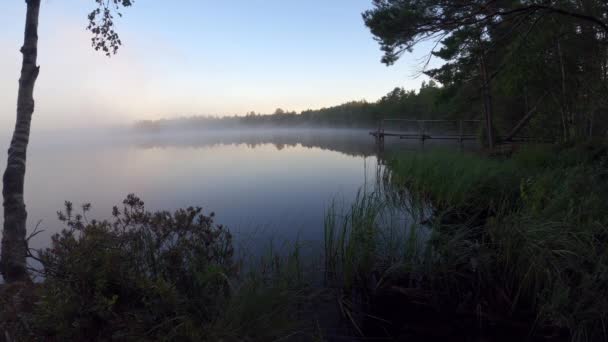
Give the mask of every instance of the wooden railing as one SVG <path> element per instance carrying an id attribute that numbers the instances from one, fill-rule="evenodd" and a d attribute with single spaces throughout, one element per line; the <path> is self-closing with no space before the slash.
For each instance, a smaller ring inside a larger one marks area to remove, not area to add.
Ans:
<path id="1" fill-rule="evenodd" d="M 467 140 L 474 140 L 478 139 L 479 125 L 484 122 L 481 120 L 424 120 L 402 119 L 384 119 L 379 122 L 378 130 L 369 133 L 378 139 L 382 140 L 386 137 L 397 137 L 400 139 L 408 139 L 427 140 L 432 139 L 457 140 L 461 142 Z M 387 129 L 387 124 L 396 123 L 401 124 L 396 129 L 391 127 Z M 403 124 L 414 124 L 415 128 L 404 129 Z M 471 132 L 469 128 L 473 123 L 475 130 Z M 443 127 L 438 126 L 443 125 Z"/>

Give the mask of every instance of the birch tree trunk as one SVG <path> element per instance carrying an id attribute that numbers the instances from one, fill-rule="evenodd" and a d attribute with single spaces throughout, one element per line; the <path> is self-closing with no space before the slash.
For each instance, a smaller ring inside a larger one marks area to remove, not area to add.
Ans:
<path id="1" fill-rule="evenodd" d="M 2 249 L 0 257 L 0 271 L 7 282 L 23 281 L 29 279 L 26 266 L 27 245 L 26 238 L 26 222 L 27 214 L 24 201 L 24 180 L 26 169 L 26 154 L 30 131 L 31 119 L 34 109 L 33 90 L 40 69 L 37 65 L 38 25 L 40 4 L 41 0 L 26 0 L 27 7 L 24 37 L 24 44 L 21 49 L 23 57 L 18 93 L 16 123 L 9 149 L 6 169 L 3 178 L 3 190 L 4 222 L 2 242 Z"/>

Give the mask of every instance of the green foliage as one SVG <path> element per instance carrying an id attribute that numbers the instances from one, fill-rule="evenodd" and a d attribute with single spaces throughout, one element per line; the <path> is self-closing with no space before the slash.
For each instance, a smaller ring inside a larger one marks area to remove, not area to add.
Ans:
<path id="1" fill-rule="evenodd" d="M 493 102 L 493 123 L 501 135 L 505 135 L 523 118 L 532 111 L 533 117 L 521 135 L 543 138 L 559 138 L 566 141 L 592 136 L 604 136 L 608 127 L 602 119 L 608 111 L 608 105 L 604 95 L 608 89 L 606 74 L 607 53 L 605 48 L 608 26 L 608 6 L 605 1 L 595 0 L 582 2 L 566 1 L 498 1 L 474 0 L 455 6 L 452 0 L 373 0 L 374 7 L 363 14 L 364 21 L 379 43 L 384 55 L 382 61 L 390 65 L 421 42 L 430 41 L 436 45 L 428 55 L 443 60 L 444 64 L 438 68 L 422 70 L 429 76 L 443 85 L 446 102 L 450 112 L 461 117 L 480 117 L 484 101 Z"/>
<path id="2" fill-rule="evenodd" d="M 379 251 L 376 251 L 378 234 L 382 228 L 379 221 L 382 214 L 383 205 L 377 193 L 369 194 L 359 194 L 348 210 L 343 212 L 338 211 L 335 203 L 331 206 L 326 214 L 324 228 L 324 251 L 326 282 L 342 287 L 347 290 L 357 287 L 367 287 L 366 277 L 374 270 L 374 259 Z"/>
<path id="3" fill-rule="evenodd" d="M 427 281 L 424 286 L 438 293 L 451 294 L 442 302 L 454 300 L 461 305 L 478 306 L 483 311 L 507 317 L 531 311 L 537 315 L 537 329 L 547 325 L 568 329 L 574 341 L 592 341 L 606 339 L 604 323 L 608 317 L 607 289 L 603 284 L 608 276 L 608 252 L 605 248 L 608 222 L 608 188 L 605 184 L 605 149 L 596 145 L 590 153 L 588 144 L 568 147 L 536 147 L 523 150 L 506 160 L 491 160 L 468 154 L 458 155 L 432 151 L 426 155 L 404 155 L 396 157 L 391 164 L 390 179 L 396 185 L 406 187 L 411 195 L 435 210 L 432 236 L 427 246 L 430 257 L 408 261 L 408 269 L 415 270 Z"/>
<path id="4" fill-rule="evenodd" d="M 230 292 L 230 279 L 235 273 L 230 233 L 221 226 L 214 226 L 212 216 L 204 216 L 200 208 L 181 209 L 172 214 L 168 212 L 152 213 L 145 211 L 143 202 L 131 194 L 124 202 L 124 209 L 113 208 L 114 222 L 86 221 L 87 205 L 83 206 L 83 214 L 73 214 L 72 203 L 66 202 L 65 212 L 59 212 L 60 220 L 65 222 L 68 229 L 53 237 L 51 247 L 40 253 L 44 279 L 41 289 L 40 303 L 36 311 L 38 327 L 45 335 L 67 340 L 115 338 L 177 339 L 198 340 L 205 336 L 208 328 L 228 300 Z"/>
<path id="5" fill-rule="evenodd" d="M 325 286 L 336 296 L 340 311 L 345 323 L 351 327 L 351 334 L 368 337 L 362 329 L 364 318 L 384 319 L 369 315 L 375 292 L 387 282 L 390 287 L 390 281 L 385 281 L 405 266 L 405 260 L 421 259 L 425 237 L 424 229 L 405 218 L 398 199 L 391 197 L 394 193 L 386 193 L 379 190 L 370 193 L 360 192 L 350 206 L 342 208 L 333 202 L 326 214 L 324 229 Z"/>
<path id="6" fill-rule="evenodd" d="M 266 341 L 284 338 L 301 338 L 306 341 L 311 332 L 307 328 L 310 318 L 310 310 L 308 306 L 314 298 L 309 289 L 308 280 L 304 278 L 304 271 L 300 253 L 300 245 L 289 246 L 288 254 L 275 254 L 275 250 L 272 246 L 268 248 L 268 253 L 261 258 L 258 263 L 250 264 L 251 270 L 245 274 L 241 280 L 237 289 L 219 318 L 215 320 L 210 341 L 222 340 L 233 341 L 242 341 L 245 335 L 249 340 L 260 341 Z"/>
<path id="7" fill-rule="evenodd" d="M 330 206 L 325 223 L 325 246 L 326 278 L 330 286 L 341 288 L 342 312 L 358 331 L 374 302 L 384 293 L 397 291 L 406 303 L 435 308 L 437 313 L 448 312 L 452 321 L 461 315 L 474 315 L 482 326 L 512 322 L 523 327 L 523 335 L 565 330 L 573 341 L 597 341 L 607 339 L 605 323 L 608 318 L 608 289 L 605 285 L 608 275 L 608 250 L 604 247 L 608 241 L 608 187 L 605 183 L 607 152 L 605 145 L 596 142 L 566 146 L 533 146 L 519 150 L 510 159 L 491 159 L 473 154 L 442 150 L 403 153 L 392 156 L 384 177 L 385 191 L 361 194 L 349 209 L 342 211 Z M 374 313 L 381 320 L 398 307 Z M 383 327 L 389 330 L 397 328 L 394 323 Z M 401 219 L 405 209 L 407 213 L 405 221 Z"/>
<path id="8" fill-rule="evenodd" d="M 519 180 L 519 170 L 514 164 L 498 160 L 480 158 L 472 154 L 461 154 L 446 150 L 438 150 L 430 152 L 415 152 L 401 155 L 390 161 L 391 179 L 396 185 L 406 188 L 443 209 L 454 208 L 473 210 L 478 210 L 490 209 L 496 212 L 505 201 L 512 202 L 517 195 Z"/>
<path id="9" fill-rule="evenodd" d="M 301 306 L 309 299 L 302 273 L 298 248 L 286 257 L 276 255 L 261 261 L 252 272 L 241 274 L 240 264 L 234 260 L 231 233 L 213 222 L 213 214 L 204 215 L 201 208 L 180 209 L 173 213 L 162 211 L 152 213 L 145 210 L 143 201 L 130 194 L 121 209 L 114 207 L 112 221 L 88 221 L 86 217 L 91 205 L 83 205 L 82 213 L 76 214 L 71 203 L 66 201 L 65 210 L 57 214 L 66 225 L 66 229 L 54 236 L 50 247 L 38 253 L 43 281 L 34 287 L 28 287 L 26 304 L 7 305 L 0 310 L 0 316 L 18 314 L 19 320 L 11 320 L 0 327 L 20 340 L 79 340 L 102 341 L 109 340 L 250 341 L 266 341 L 305 333 L 304 324 L 299 314 Z M 0 291 L 0 299 L 9 303 L 21 301 L 7 291 Z"/>

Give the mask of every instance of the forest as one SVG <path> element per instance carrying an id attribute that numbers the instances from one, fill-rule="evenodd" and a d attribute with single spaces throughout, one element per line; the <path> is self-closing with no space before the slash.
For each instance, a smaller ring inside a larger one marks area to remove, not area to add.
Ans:
<path id="1" fill-rule="evenodd" d="M 34 104 L 34 86 L 40 69 L 37 64 L 39 0 L 28 0 L 16 123 L 3 179 L 4 219 L 0 272 L 6 283 L 0 284 L 0 341 L 354 341 L 377 340 L 408 341 L 608 341 L 608 140 L 608 2 L 599 0 L 374 0 L 360 18 L 380 47 L 382 64 L 391 65 L 421 46 L 430 46 L 422 72 L 429 78 L 417 91 L 398 87 L 374 102 L 354 101 L 332 107 L 296 112 L 278 108 L 274 113 L 224 117 L 198 116 L 136 122 L 135 130 L 157 132 L 166 129 L 201 129 L 279 126 L 369 128 L 386 118 L 476 120 L 484 123 L 479 132 L 486 142 L 469 151 L 462 145 L 430 149 L 423 144 L 396 151 L 388 149 L 371 138 L 362 153 L 348 141 L 332 141 L 328 149 L 341 149 L 343 154 L 326 154 L 316 136 L 297 141 L 283 135 L 273 147 L 268 139 L 240 137 L 217 155 L 210 154 L 215 143 L 197 144 L 185 139 L 173 145 L 143 141 L 146 150 L 123 145 L 127 157 L 115 158 L 117 149 L 90 150 L 94 162 L 67 161 L 59 175 L 45 175 L 43 184 L 86 175 L 86 184 L 69 184 L 72 191 L 97 185 L 100 194 L 129 175 L 137 180 L 121 184 L 121 192 L 140 185 L 144 192 L 159 183 L 159 199 L 182 191 L 194 202 L 206 190 L 236 206 L 241 197 L 249 200 L 237 209 L 255 215 L 254 204 L 263 203 L 283 219 L 279 203 L 300 207 L 299 222 L 313 213 L 303 206 L 304 200 L 326 204 L 315 241 L 289 241 L 278 248 L 274 239 L 258 255 L 246 254 L 236 242 L 239 236 L 218 221 L 216 214 L 197 206 L 181 207 L 181 201 L 160 209 L 131 193 L 103 219 L 91 219 L 91 204 L 75 205 L 67 200 L 56 215 L 63 228 L 51 236 L 45 248 L 33 249 L 29 242 L 42 231 L 28 221 L 24 195 L 26 157 Z M 133 0 L 96 0 L 88 17 L 93 49 L 112 56 L 122 44 L 113 21 Z M 365 182 L 346 205 L 316 197 L 317 192 L 341 182 L 354 169 Z M 516 135 L 551 140 L 551 144 L 521 144 L 511 141 Z M 375 178 L 368 183 L 368 157 L 377 163 L 371 167 Z M 210 169 L 221 176 L 205 184 Z M 273 160 L 279 173 L 264 173 Z M 338 161 L 357 163 L 363 170 L 347 167 Z M 311 151 L 318 159 L 287 159 L 304 156 Z M 135 163 L 148 157 L 158 163 Z M 337 178 L 306 178 L 332 174 Z M 236 179 L 237 192 L 227 179 Z M 60 159 L 49 158 L 47 168 Z"/>
<path id="2" fill-rule="evenodd" d="M 446 61 L 440 68 L 425 70 L 426 74 L 443 85 L 439 103 L 446 103 L 443 115 L 456 115 L 467 118 L 475 117 L 486 119 L 489 127 L 498 131 L 498 135 L 510 135 L 525 127 L 529 134 L 558 137 L 562 141 L 605 135 L 606 126 L 603 118 L 606 112 L 607 39 L 608 29 L 606 22 L 608 4 L 603 1 L 448 1 L 438 0 L 416 1 L 375 0 L 375 8 L 363 14 L 365 22 L 380 43 L 384 53 L 383 62 L 390 65 L 423 40 L 437 43 L 429 55 Z"/>
<path id="3" fill-rule="evenodd" d="M 228 126 L 242 124 L 253 126 L 260 125 L 300 125 L 346 127 L 375 127 L 382 118 L 432 119 L 481 119 L 489 121 L 498 138 L 514 134 L 563 141 L 582 139 L 593 136 L 604 136 L 608 127 L 604 120 L 608 107 L 606 96 L 608 92 L 608 28 L 605 23 L 608 4 L 602 1 L 556 1 L 546 2 L 526 1 L 443 1 L 439 0 L 409 1 L 375 0 L 375 8 L 363 14 L 365 22 L 380 43 L 384 54 L 382 61 L 390 65 L 422 41 L 430 41 L 435 44 L 427 57 L 440 60 L 443 64 L 437 68 L 424 68 L 423 73 L 432 80 L 423 84 L 418 91 L 397 87 L 375 102 L 353 101 L 327 108 L 305 110 L 298 113 L 281 109 L 269 114 L 258 114 L 251 112 L 246 115 L 221 118 L 198 116 L 180 119 L 138 122 L 137 127 L 151 129 L 163 126 Z"/>
<path id="4" fill-rule="evenodd" d="M 250 127 L 277 126 L 284 127 L 302 127 L 363 128 L 375 127 L 381 118 L 409 118 L 418 119 L 441 118 L 448 116 L 441 109 L 440 97 L 443 89 L 435 81 L 424 82 L 419 91 L 405 89 L 397 87 L 382 98 L 374 102 L 370 102 L 363 100 L 350 102 L 326 108 L 304 110 L 299 113 L 278 108 L 271 114 L 256 113 L 252 111 L 243 116 L 236 115 L 224 117 L 208 116 L 192 116 L 173 119 L 146 120 L 135 122 L 135 128 L 144 131 L 154 131 L 162 128 L 185 129 L 211 128 Z"/>

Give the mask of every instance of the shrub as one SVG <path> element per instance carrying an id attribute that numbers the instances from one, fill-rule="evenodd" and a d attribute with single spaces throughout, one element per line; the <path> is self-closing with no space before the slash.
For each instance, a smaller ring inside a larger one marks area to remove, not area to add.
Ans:
<path id="1" fill-rule="evenodd" d="M 54 236 L 50 247 L 39 253 L 44 281 L 39 288 L 40 298 L 33 321 L 40 334 L 57 340 L 98 340 L 115 339 L 138 340 L 201 340 L 230 297 L 230 280 L 236 272 L 230 233 L 220 225 L 214 225 L 213 214 L 205 216 L 200 208 L 180 209 L 173 213 L 165 211 L 150 213 L 144 209 L 144 203 L 134 195 L 128 195 L 121 210 L 114 206 L 113 221 L 89 221 L 85 218 L 90 205 L 83 206 L 83 214 L 74 214 L 72 203 L 66 202 L 65 211 L 58 213 L 61 221 L 65 222 L 67 229 Z"/>

